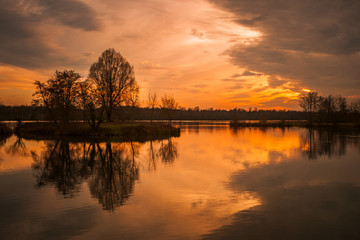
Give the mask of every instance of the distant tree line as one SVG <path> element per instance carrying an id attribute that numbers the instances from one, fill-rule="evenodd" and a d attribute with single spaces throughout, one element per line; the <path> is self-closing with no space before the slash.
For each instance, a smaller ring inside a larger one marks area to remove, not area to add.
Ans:
<path id="1" fill-rule="evenodd" d="M 129 106 L 119 106 L 113 109 L 112 118 L 115 121 L 144 120 L 169 120 L 169 115 L 172 120 L 242 120 L 307 120 L 307 113 L 301 111 L 287 110 L 274 110 L 250 109 L 235 108 L 230 110 L 212 109 L 200 109 L 199 107 L 184 109 L 186 108 L 179 108 L 170 110 L 162 108 L 159 104 L 153 107 L 137 107 L 135 111 L 133 107 Z M 45 107 L 25 106 L 4 106 L 0 106 L 0 120 L 4 121 L 5 120 L 51 120 L 48 111 Z M 73 108 L 69 116 L 69 120 L 83 121 L 83 109 L 79 108 Z M 89 114 L 87 110 L 87 115 Z"/>
<path id="2" fill-rule="evenodd" d="M 306 114 L 310 125 L 315 124 L 313 123 L 323 124 L 323 123 L 335 125 L 339 123 L 350 122 L 355 122 L 360 123 L 360 99 L 350 100 L 340 95 L 335 95 L 321 96 L 316 92 L 309 92 L 308 94 L 301 96 L 299 102 L 300 106 Z"/>

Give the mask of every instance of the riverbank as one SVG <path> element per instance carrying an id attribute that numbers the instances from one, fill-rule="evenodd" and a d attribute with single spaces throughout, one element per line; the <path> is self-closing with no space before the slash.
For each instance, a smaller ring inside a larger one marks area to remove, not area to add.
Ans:
<path id="1" fill-rule="evenodd" d="M 60 129 L 56 127 L 54 123 L 46 122 L 48 123 L 40 122 L 33 122 L 31 123 L 23 123 L 14 130 L 15 134 L 23 138 L 28 139 L 44 140 L 57 138 L 60 137 L 68 137 L 74 139 L 81 139 L 85 138 L 89 140 L 124 141 L 142 141 L 160 139 L 171 137 L 176 137 L 180 136 L 180 129 L 167 124 L 153 123 L 104 123 L 96 130 L 92 129 L 87 123 L 80 122 L 70 123 Z"/>
<path id="2" fill-rule="evenodd" d="M 230 127 L 235 128 L 255 127 L 264 128 L 272 128 L 276 127 L 281 128 L 294 127 L 315 128 L 335 129 L 340 130 L 360 130 L 360 124 L 355 122 L 339 123 L 336 124 L 332 123 L 314 123 L 311 125 L 306 121 L 301 120 L 297 121 L 288 121 L 284 120 L 278 121 L 264 121 L 260 120 L 256 122 L 236 121 L 232 121 L 229 123 Z"/>

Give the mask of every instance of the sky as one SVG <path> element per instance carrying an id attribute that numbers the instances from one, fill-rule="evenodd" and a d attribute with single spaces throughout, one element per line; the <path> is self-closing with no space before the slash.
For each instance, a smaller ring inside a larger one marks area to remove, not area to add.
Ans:
<path id="1" fill-rule="evenodd" d="M 128 1 L 110 0 L 0 0 L 0 102 L 11 105 L 31 104 L 35 80 L 45 81 L 58 70 L 73 69 L 86 78 L 90 67 L 104 50 L 113 48 L 122 54 L 134 67 L 136 79 L 141 87 L 141 98 L 145 107 L 145 100 L 149 92 L 156 92 L 158 96 L 170 93 L 183 107 L 218 108 L 224 109 L 257 107 L 263 109 L 298 109 L 298 97 L 310 90 L 324 95 L 337 94 L 351 98 L 360 98 L 360 0 L 293 0 L 289 1 L 279 0 L 136 0 Z"/>

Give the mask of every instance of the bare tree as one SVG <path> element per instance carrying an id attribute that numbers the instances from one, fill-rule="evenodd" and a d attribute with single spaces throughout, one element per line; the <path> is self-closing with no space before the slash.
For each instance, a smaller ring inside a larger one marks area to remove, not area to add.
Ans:
<path id="1" fill-rule="evenodd" d="M 325 119 L 328 125 L 331 121 L 335 121 L 335 120 L 334 116 L 337 111 L 337 104 L 336 97 L 335 97 L 331 95 L 326 96 L 328 97 L 324 97 L 320 96 L 319 99 L 318 109 L 320 117 L 320 119 Z"/>
<path id="2" fill-rule="evenodd" d="M 93 97 L 94 95 L 94 88 L 90 80 L 86 80 L 81 82 L 76 83 L 76 94 L 77 99 L 76 100 L 76 107 L 83 110 L 83 122 L 87 121 L 89 125 L 93 130 L 97 130 L 102 122 L 103 122 L 103 115 L 104 109 L 97 99 Z"/>
<path id="3" fill-rule="evenodd" d="M 147 105 L 151 110 L 150 122 L 152 123 L 154 111 L 155 109 L 159 104 L 157 97 L 157 96 L 156 92 L 153 93 L 149 92 L 147 100 Z"/>
<path id="4" fill-rule="evenodd" d="M 86 119 L 86 111 L 89 105 L 92 100 L 91 96 L 92 90 L 92 86 L 89 80 L 87 78 L 87 80 L 80 82 L 79 81 L 76 85 L 76 91 L 77 96 L 76 103 L 77 108 L 82 109 L 83 111 L 83 120 L 85 123 Z"/>
<path id="5" fill-rule="evenodd" d="M 126 95 L 132 92 L 133 87 L 136 83 L 133 68 L 127 60 L 118 52 L 113 49 L 106 49 L 101 55 L 95 63 L 91 66 L 89 76 L 95 87 L 95 96 L 99 101 L 105 110 L 108 121 L 111 121 L 112 113 L 115 107 L 120 106 L 124 103 L 127 97 Z"/>
<path id="6" fill-rule="evenodd" d="M 355 99 L 350 102 L 349 107 L 349 111 L 353 113 L 360 113 L 360 98 L 356 99 Z"/>
<path id="7" fill-rule="evenodd" d="M 313 114 L 317 107 L 319 98 L 317 92 L 310 92 L 306 95 L 304 95 L 300 97 L 300 107 L 303 108 L 304 111 L 308 113 L 308 117 L 309 123 L 311 126 L 313 122 Z"/>
<path id="8" fill-rule="evenodd" d="M 133 121 L 133 115 L 135 114 L 136 110 L 138 110 L 141 104 L 140 102 L 139 95 L 140 91 L 140 87 L 136 82 L 130 86 L 128 90 L 128 93 L 126 93 L 125 98 L 125 102 L 126 106 L 130 107 L 129 116 L 132 124 Z"/>
<path id="9" fill-rule="evenodd" d="M 76 99 L 76 82 L 82 77 L 73 70 L 65 70 L 63 71 L 56 71 L 55 74 L 44 83 L 42 83 L 39 81 L 35 81 L 36 91 L 33 95 L 35 97 L 33 100 L 34 104 L 44 106 L 48 109 L 50 116 L 57 126 L 58 128 L 59 126 L 56 120 L 61 119 L 63 124 L 65 124 L 69 121 L 70 111 L 75 107 Z"/>
<path id="10" fill-rule="evenodd" d="M 173 96 L 167 95 L 165 94 L 161 99 L 161 108 L 167 112 L 169 123 L 169 125 L 171 125 L 172 115 L 173 111 L 177 109 L 178 108 L 178 104 Z"/>
<path id="11" fill-rule="evenodd" d="M 336 96 L 335 97 L 335 107 L 336 112 L 338 112 L 342 114 L 345 114 L 348 110 L 347 104 L 347 100 L 346 98 L 341 96 L 342 95 L 338 95 Z"/>

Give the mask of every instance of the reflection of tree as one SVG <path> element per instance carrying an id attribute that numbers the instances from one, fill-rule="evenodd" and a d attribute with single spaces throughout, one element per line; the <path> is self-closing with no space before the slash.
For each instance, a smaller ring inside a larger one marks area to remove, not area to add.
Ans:
<path id="1" fill-rule="evenodd" d="M 7 139 L 7 137 L 4 137 L 0 135 L 0 147 L 6 143 Z M 3 160 L 0 155 L 0 164 Z"/>
<path id="2" fill-rule="evenodd" d="M 157 162 L 157 156 L 154 149 L 153 142 L 154 141 L 150 141 L 149 143 L 148 154 L 148 169 L 150 170 L 154 170 L 154 171 L 156 170 Z"/>
<path id="3" fill-rule="evenodd" d="M 100 143 L 96 142 L 90 143 L 70 143 L 64 139 L 57 141 L 52 141 L 47 143 L 43 152 L 39 155 L 34 152 L 30 152 L 34 161 L 32 166 L 36 180 L 37 186 L 41 187 L 48 184 L 54 184 L 59 193 L 67 197 L 74 197 L 75 193 L 79 191 L 79 187 L 83 181 L 88 180 L 89 188 L 92 196 L 97 199 L 104 209 L 112 211 L 117 207 L 123 205 L 134 192 L 135 181 L 139 179 L 139 164 L 137 161 L 142 143 L 131 142 L 125 143 Z M 177 157 L 177 145 L 170 139 L 161 142 L 159 149 L 157 145 L 150 141 L 149 154 L 149 169 L 155 169 L 159 158 L 165 163 L 172 163 Z"/>
<path id="4" fill-rule="evenodd" d="M 159 154 L 162 160 L 162 162 L 167 163 L 173 163 L 177 157 L 177 145 L 175 141 L 174 143 L 170 137 L 168 140 L 167 138 L 167 143 L 161 142 L 161 145 L 159 150 Z"/>
<path id="5" fill-rule="evenodd" d="M 9 154 L 22 156 L 24 157 L 29 155 L 28 151 L 24 142 L 22 138 L 18 137 L 14 144 L 13 144 L 6 148 L 6 152 Z"/>
<path id="6" fill-rule="evenodd" d="M 7 139 L 7 137 L 4 137 L 0 135 L 0 146 L 4 145 L 6 143 Z"/>
<path id="7" fill-rule="evenodd" d="M 33 165 L 34 173 L 37 182 L 37 186 L 41 187 L 49 183 L 55 184 L 56 187 L 61 194 L 72 197 L 79 189 L 81 183 L 91 172 L 88 166 L 87 158 L 81 158 L 81 147 L 73 144 L 70 145 L 68 141 L 58 140 L 60 141 L 47 143 L 45 151 L 40 156 L 33 152 L 31 153 L 34 161 Z"/>
<path id="8" fill-rule="evenodd" d="M 134 183 L 139 177 L 139 170 L 135 160 L 136 151 L 132 142 L 131 145 L 131 153 L 127 154 L 123 144 L 117 144 L 113 147 L 111 143 L 106 143 L 104 150 L 98 143 L 98 150 L 99 158 L 96 164 L 95 170 L 89 182 L 90 191 L 93 196 L 97 198 L 105 210 L 113 210 L 118 206 L 122 206 L 132 193 L 133 193 Z"/>
<path id="9" fill-rule="evenodd" d="M 319 156 L 323 156 L 327 155 L 329 157 L 336 155 L 340 156 L 345 154 L 346 150 L 346 145 L 351 143 L 358 144 L 358 137 L 347 139 L 347 137 L 344 133 L 340 132 L 335 132 L 332 130 L 318 129 L 320 130 L 308 129 L 306 135 L 302 137 L 301 144 L 301 148 L 303 152 L 307 155 L 309 159 L 315 159 Z"/>

